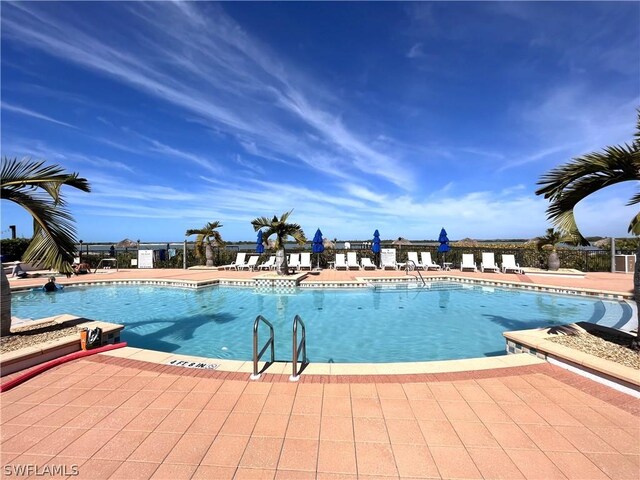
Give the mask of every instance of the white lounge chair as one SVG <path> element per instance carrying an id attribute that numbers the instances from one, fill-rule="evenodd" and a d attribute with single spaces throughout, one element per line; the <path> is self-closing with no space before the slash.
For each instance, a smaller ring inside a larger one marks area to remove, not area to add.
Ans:
<path id="1" fill-rule="evenodd" d="M 267 270 L 275 269 L 275 261 L 276 257 L 275 255 L 271 255 L 268 260 L 260 265 L 259 264 L 256 269 Z"/>
<path id="2" fill-rule="evenodd" d="M 461 272 L 462 271 L 469 269 L 474 270 L 472 271 L 477 272 L 477 267 L 475 263 L 474 262 L 473 254 L 463 254 L 462 257 L 462 262 L 460 268 Z"/>
<path id="3" fill-rule="evenodd" d="M 483 252 L 482 254 L 481 271 L 484 272 L 485 270 L 492 271 L 498 273 L 500 272 L 499 266 L 495 263 L 494 252 Z"/>
<path id="4" fill-rule="evenodd" d="M 258 255 L 253 255 L 255 256 L 250 256 L 248 262 L 242 265 L 237 266 L 237 270 L 242 270 L 246 269 L 251 271 L 255 270 L 259 257 Z"/>
<path id="5" fill-rule="evenodd" d="M 300 254 L 300 259 L 299 270 L 301 270 L 305 269 L 310 270 L 312 269 L 311 258 L 311 254 L 307 252 L 304 252 Z"/>
<path id="6" fill-rule="evenodd" d="M 300 254 L 295 253 L 291 253 L 289 258 L 288 265 L 289 269 L 294 269 L 298 270 L 300 267 Z"/>
<path id="7" fill-rule="evenodd" d="M 406 262 L 410 265 L 411 263 L 409 262 L 413 262 L 416 269 L 420 269 L 425 270 L 425 267 L 423 263 L 419 261 L 417 252 L 408 252 L 408 262 Z"/>
<path id="8" fill-rule="evenodd" d="M 363 257 L 362 259 L 361 257 L 361 265 L 362 269 L 367 270 L 375 270 L 377 269 L 376 265 L 372 263 L 371 259 L 367 257 Z"/>
<path id="9" fill-rule="evenodd" d="M 515 273 L 524 274 L 524 270 L 515 262 L 515 257 L 512 253 L 507 255 L 503 254 L 502 257 L 502 272 L 505 273 L 511 272 Z"/>
<path id="10" fill-rule="evenodd" d="M 426 271 L 427 270 L 432 269 L 437 270 L 441 270 L 442 267 L 436 263 L 433 262 L 431 256 L 431 252 L 421 252 L 421 255 L 422 263 Z"/>
<path id="11" fill-rule="evenodd" d="M 348 252 L 346 262 L 348 269 L 354 269 L 359 270 L 360 266 L 357 260 L 357 256 L 356 252 Z"/>
<path id="12" fill-rule="evenodd" d="M 346 255 L 341 253 L 339 254 L 337 253 L 335 257 L 335 269 L 338 270 L 342 269 L 347 270 L 348 270 L 348 266 L 346 262 L 345 256 Z"/>
<path id="13" fill-rule="evenodd" d="M 381 260 L 381 268 L 384 270 L 390 269 L 397 270 L 398 268 L 398 264 L 395 259 L 387 258 L 383 256 Z"/>
<path id="14" fill-rule="evenodd" d="M 238 252 L 235 261 L 230 264 L 221 266 L 219 268 L 227 270 L 236 269 L 240 266 L 245 264 L 246 253 L 242 252 Z"/>

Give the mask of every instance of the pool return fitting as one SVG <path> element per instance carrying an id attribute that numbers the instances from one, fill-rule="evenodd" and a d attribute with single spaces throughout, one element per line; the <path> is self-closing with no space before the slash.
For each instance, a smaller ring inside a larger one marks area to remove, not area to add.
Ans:
<path id="1" fill-rule="evenodd" d="M 274 326 L 266 319 L 262 315 L 258 315 L 254 321 L 253 332 L 253 373 L 250 377 L 251 380 L 258 380 L 263 372 L 271 365 L 275 362 L 274 335 Z M 290 381 L 299 381 L 300 374 L 308 363 L 306 348 L 306 326 L 298 314 L 293 319 L 292 332 L 292 374 L 289 378 Z M 269 327 L 270 333 L 269 339 L 264 345 L 260 351 L 258 351 L 258 330 L 260 323 L 264 323 Z M 270 346 L 271 357 L 270 361 L 266 363 L 260 371 L 257 364 Z M 301 340 L 298 344 L 298 326 L 301 325 Z M 302 352 L 301 368 L 298 370 L 300 352 Z"/>

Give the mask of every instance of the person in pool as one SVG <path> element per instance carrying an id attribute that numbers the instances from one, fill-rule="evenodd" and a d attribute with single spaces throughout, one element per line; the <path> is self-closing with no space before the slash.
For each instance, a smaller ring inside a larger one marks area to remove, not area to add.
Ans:
<path id="1" fill-rule="evenodd" d="M 46 292 L 55 292 L 58 288 L 56 284 L 55 285 L 55 280 L 56 280 L 54 276 L 51 276 L 48 282 L 43 286 L 43 290 Z"/>

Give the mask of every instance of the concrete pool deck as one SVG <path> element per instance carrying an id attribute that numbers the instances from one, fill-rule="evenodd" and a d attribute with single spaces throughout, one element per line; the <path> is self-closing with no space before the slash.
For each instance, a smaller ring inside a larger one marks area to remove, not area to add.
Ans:
<path id="1" fill-rule="evenodd" d="M 4 475 L 27 466 L 35 479 L 38 472 L 66 467 L 64 478 L 77 466 L 77 478 L 232 479 L 449 479 L 496 478 L 557 479 L 638 479 L 640 470 L 640 404 L 637 399 L 526 355 L 497 356 L 500 366 L 491 358 L 470 361 L 432 362 L 418 373 L 338 375 L 339 371 L 305 372 L 298 383 L 286 382 L 287 364 L 277 365 L 283 374 L 248 382 L 247 361 L 234 372 L 193 369 L 165 364 L 167 354 L 128 348 L 68 362 L 44 373 L 0 395 L 0 455 Z M 632 274 L 588 274 L 582 279 L 429 271 L 429 276 L 458 276 L 621 293 L 628 297 L 632 291 Z M 60 282 L 147 279 L 206 281 L 222 278 L 250 279 L 258 273 L 181 270 L 122 270 L 114 273 L 85 275 Z M 313 280 L 354 281 L 365 272 L 322 271 Z M 11 279 L 12 288 L 40 286 L 47 279 Z M 377 271 L 374 276 L 394 277 L 405 272 Z"/>

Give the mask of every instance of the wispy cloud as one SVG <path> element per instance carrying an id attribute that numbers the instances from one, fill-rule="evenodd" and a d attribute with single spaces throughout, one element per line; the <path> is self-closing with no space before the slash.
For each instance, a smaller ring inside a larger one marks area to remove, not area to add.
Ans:
<path id="1" fill-rule="evenodd" d="M 118 171 L 122 172 L 135 173 L 134 168 L 130 165 L 117 161 L 94 155 L 89 155 L 57 148 L 36 139 L 16 138 L 14 137 L 9 140 L 3 140 L 2 151 L 3 156 L 22 158 L 31 158 L 39 160 L 53 161 L 63 164 L 76 171 L 83 170 L 82 176 L 87 175 L 88 167 L 94 167 L 99 171 Z"/>
<path id="2" fill-rule="evenodd" d="M 251 172 L 252 174 L 265 175 L 265 169 L 258 164 L 244 159 L 240 155 L 236 155 L 234 159 L 235 163 L 237 164 L 247 171 Z"/>
<path id="3" fill-rule="evenodd" d="M 77 127 L 68 123 L 61 121 L 35 111 L 18 106 L 2 102 L 1 104 L 1 108 L 8 111 L 24 115 L 56 124 L 75 129 L 77 129 Z"/>
<path id="4" fill-rule="evenodd" d="M 339 102 L 326 90 L 292 66 L 275 56 L 263 45 L 251 37 L 218 6 L 182 3 L 157 3 L 149 5 L 127 4 L 130 19 L 138 19 L 139 41 L 118 44 L 118 35 L 102 35 L 88 22 L 76 22 L 73 16 L 32 4 L 12 4 L 5 7 L 2 20 L 3 28 L 17 40 L 48 53 L 112 77 L 147 94 L 177 106 L 240 139 L 245 146 L 249 140 L 268 153 L 267 158 L 280 156 L 301 159 L 309 169 L 317 169 L 325 175 L 334 176 L 331 170 L 309 159 L 327 155 L 328 150 L 341 159 L 342 170 L 356 171 L 361 175 L 378 177 L 402 188 L 411 187 L 412 180 L 402 163 L 401 154 L 376 151 L 341 120 Z M 293 121 L 317 137 L 290 135 L 288 126 Z M 201 13 L 202 9 L 215 11 L 215 21 Z M 144 39 L 154 37 L 153 43 Z"/>
<path id="5" fill-rule="evenodd" d="M 407 59 L 408 58 L 418 58 L 424 56 L 423 49 L 423 42 L 419 42 L 414 44 L 406 54 Z"/>

